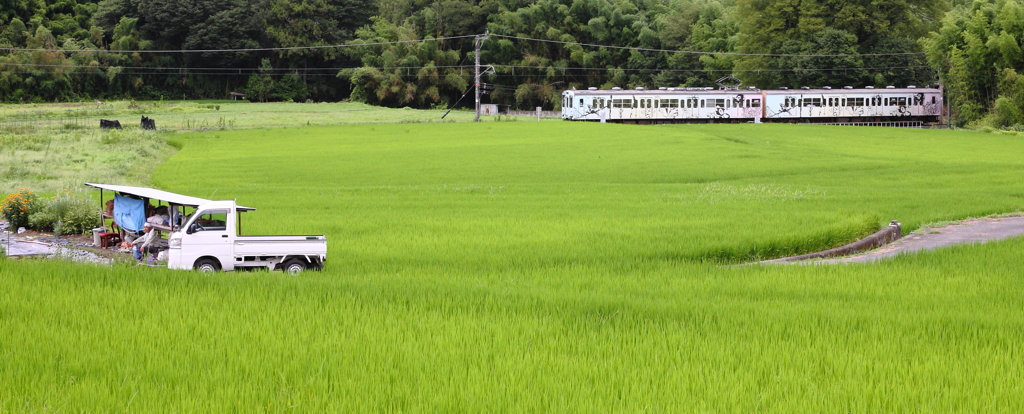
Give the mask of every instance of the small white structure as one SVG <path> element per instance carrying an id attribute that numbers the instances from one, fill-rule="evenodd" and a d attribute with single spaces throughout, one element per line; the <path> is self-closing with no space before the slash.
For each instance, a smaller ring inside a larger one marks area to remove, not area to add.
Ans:
<path id="1" fill-rule="evenodd" d="M 481 115 L 499 115 L 498 108 L 498 104 L 480 104 L 481 111 Z"/>

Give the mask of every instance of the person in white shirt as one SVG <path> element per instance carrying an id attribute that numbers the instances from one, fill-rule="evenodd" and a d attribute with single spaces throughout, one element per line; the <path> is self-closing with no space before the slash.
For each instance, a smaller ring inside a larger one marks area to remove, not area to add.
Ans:
<path id="1" fill-rule="evenodd" d="M 159 252 L 157 241 L 160 240 L 160 231 L 154 229 L 152 224 L 147 221 L 144 225 L 144 235 L 135 239 L 131 242 L 133 254 L 137 260 L 141 260 L 144 253 L 157 253 Z"/>

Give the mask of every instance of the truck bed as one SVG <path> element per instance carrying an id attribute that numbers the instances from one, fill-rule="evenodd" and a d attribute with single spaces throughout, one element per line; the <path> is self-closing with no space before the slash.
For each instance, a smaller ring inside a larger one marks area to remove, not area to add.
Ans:
<path id="1" fill-rule="evenodd" d="M 325 256 L 327 249 L 326 237 L 322 235 L 269 235 L 265 236 L 235 236 L 234 249 L 235 256 L 269 256 L 296 255 Z"/>

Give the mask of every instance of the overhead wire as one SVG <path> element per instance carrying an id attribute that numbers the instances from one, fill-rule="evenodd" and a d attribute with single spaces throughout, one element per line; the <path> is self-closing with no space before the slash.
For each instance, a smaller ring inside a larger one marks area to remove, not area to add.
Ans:
<path id="1" fill-rule="evenodd" d="M 46 67 L 108 69 L 122 69 L 118 74 L 145 75 L 177 75 L 181 74 L 202 75 L 230 75 L 241 76 L 267 71 L 275 74 L 295 72 L 301 72 L 307 76 L 335 76 L 335 74 L 320 74 L 312 72 L 349 70 L 371 68 L 380 70 L 436 68 L 441 69 L 467 69 L 474 65 L 463 65 L 464 60 L 458 65 L 426 66 L 339 67 L 313 68 L 203 67 L 160 67 L 104 65 L 75 65 L 20 63 L 0 63 L 0 67 L 6 66 L 27 67 Z M 723 70 L 707 69 L 662 69 L 628 68 L 542 67 L 519 65 L 505 65 L 497 64 L 492 66 L 498 68 L 575 71 L 678 72 L 732 73 L 745 72 L 845 71 L 850 70 L 911 69 L 930 68 L 927 66 L 887 66 L 831 68 L 762 68 Z M 470 38 L 477 35 L 462 35 L 426 39 L 385 42 L 377 42 L 316 46 L 269 48 L 178 50 L 100 50 L 0 48 L 0 51 L 27 51 L 121 53 L 195 53 L 266 51 L 359 47 Z M 489 36 L 512 39 L 615 49 L 673 53 L 685 53 L 707 55 L 769 56 L 780 57 L 837 57 L 860 56 L 907 56 L 924 54 L 919 52 L 865 54 L 762 54 L 723 52 L 686 51 L 592 44 L 586 43 L 561 41 L 495 34 Z M 537 75 L 521 74 L 496 74 L 489 76 L 502 77 L 531 77 Z M 40 71 L 15 71 L 7 73 L 47 73 Z M 146 72 L 124 72 L 128 69 Z"/>
<path id="2" fill-rule="evenodd" d="M 429 41 L 438 41 L 474 37 L 476 35 L 462 35 L 460 36 L 449 36 L 445 37 L 383 42 L 358 43 L 312 46 L 288 47 L 262 48 L 213 49 L 187 49 L 175 50 L 171 49 L 163 50 L 103 50 L 73 49 L 21 48 L 0 48 L 0 51 L 35 51 L 80 53 L 85 52 L 108 53 L 212 53 L 235 52 L 266 51 L 307 50 L 371 46 L 407 43 L 413 43 Z"/>
<path id="3" fill-rule="evenodd" d="M 757 56 L 768 57 L 847 57 L 880 56 L 921 55 L 926 54 L 924 52 L 871 53 L 861 54 L 783 54 L 761 53 L 721 52 L 712 52 L 647 48 L 624 46 L 603 45 L 578 42 L 572 42 L 513 36 L 490 33 L 489 36 L 494 37 L 550 43 L 614 49 L 686 54 L 707 55 Z"/>

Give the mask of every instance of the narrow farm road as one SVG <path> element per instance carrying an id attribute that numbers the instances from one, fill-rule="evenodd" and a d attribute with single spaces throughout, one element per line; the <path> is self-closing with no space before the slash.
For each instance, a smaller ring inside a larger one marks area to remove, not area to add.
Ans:
<path id="1" fill-rule="evenodd" d="M 926 228 L 922 230 L 908 235 L 892 243 L 877 249 L 857 255 L 834 259 L 814 260 L 813 263 L 839 263 L 872 262 L 902 254 L 967 243 L 982 243 L 1024 235 L 1024 217 L 1000 217 L 967 220 L 960 223 L 934 228 Z"/>

